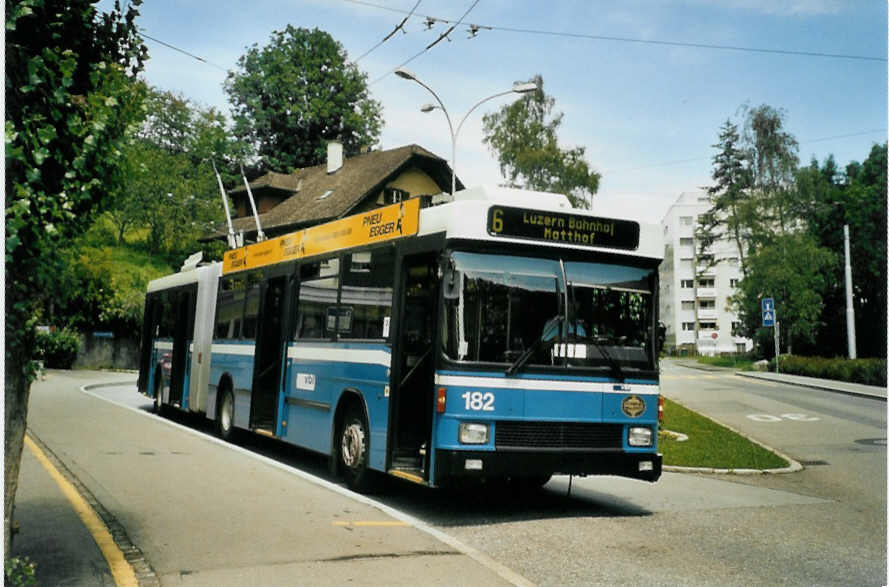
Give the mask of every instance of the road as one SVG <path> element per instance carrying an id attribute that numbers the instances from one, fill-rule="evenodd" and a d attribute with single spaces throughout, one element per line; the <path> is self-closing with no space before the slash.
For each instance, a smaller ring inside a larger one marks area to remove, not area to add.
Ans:
<path id="1" fill-rule="evenodd" d="M 35 386 L 31 402 L 31 428 L 118 518 L 166 584 L 239 584 L 289 575 L 292 583 L 338 583 L 347 577 L 357 584 L 407 583 L 478 584 L 527 580 L 540 585 L 640 584 L 683 585 L 882 585 L 886 583 L 886 404 L 802 388 L 755 382 L 724 372 L 701 372 L 666 363 L 663 368 L 663 392 L 809 465 L 802 472 L 784 475 L 730 476 L 666 473 L 657 484 L 614 478 L 555 478 L 542 490 L 521 496 L 498 493 L 443 493 L 393 481 L 374 499 L 380 506 L 350 499 L 346 491 L 306 482 L 306 473 L 328 481 L 324 459 L 255 437 L 240 441 L 247 450 L 201 439 L 202 423 L 190 431 L 148 415 L 149 404 L 129 386 L 99 388 L 92 392 L 108 402 L 77 391 L 76 375 L 58 375 L 54 385 Z M 386 526 L 357 527 L 355 520 L 387 521 L 409 520 L 416 527 Z M 510 576 L 478 562 L 489 560 L 516 574 Z M 269 457 L 279 466 L 269 466 L 255 455 Z M 330 567 L 344 575 L 324 575 Z M 348 568 L 337 568 L 337 561 L 348 561 Z"/>

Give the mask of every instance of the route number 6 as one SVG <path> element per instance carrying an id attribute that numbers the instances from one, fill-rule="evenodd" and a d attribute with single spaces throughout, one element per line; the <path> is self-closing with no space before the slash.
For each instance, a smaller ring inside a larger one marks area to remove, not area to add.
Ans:
<path id="1" fill-rule="evenodd" d="M 494 411 L 494 406 L 495 398 L 493 393 L 489 392 L 464 392 L 461 396 L 465 401 L 465 409 L 468 411 Z"/>
<path id="2" fill-rule="evenodd" d="M 787 420 L 802 422 L 811 422 L 821 420 L 817 417 L 798 413 L 789 413 L 778 416 L 767 414 L 753 414 L 747 415 L 748 419 L 758 422 L 772 423 Z"/>

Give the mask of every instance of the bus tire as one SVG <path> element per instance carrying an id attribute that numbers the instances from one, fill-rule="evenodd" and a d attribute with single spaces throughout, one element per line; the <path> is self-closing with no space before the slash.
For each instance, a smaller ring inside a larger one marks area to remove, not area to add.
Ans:
<path id="1" fill-rule="evenodd" d="M 552 475 L 548 474 L 542 474 L 538 475 L 512 479 L 512 481 L 519 491 L 533 491 L 543 487 L 551 480 Z"/>
<path id="2" fill-rule="evenodd" d="M 354 404 L 347 407 L 338 429 L 335 448 L 338 468 L 350 489 L 362 493 L 370 492 L 374 486 L 373 472 L 368 468 L 369 450 L 369 430 L 366 419 L 361 409 Z"/>
<path id="3" fill-rule="evenodd" d="M 216 431 L 218 436 L 225 441 L 231 441 L 234 433 L 234 416 L 235 406 L 233 393 L 227 385 L 224 387 L 219 395 L 216 416 Z"/>
<path id="4" fill-rule="evenodd" d="M 154 404 L 153 408 L 156 415 L 160 416 L 164 416 L 165 408 L 162 398 L 162 388 L 163 390 L 162 373 L 161 368 L 157 368 L 154 380 Z"/>

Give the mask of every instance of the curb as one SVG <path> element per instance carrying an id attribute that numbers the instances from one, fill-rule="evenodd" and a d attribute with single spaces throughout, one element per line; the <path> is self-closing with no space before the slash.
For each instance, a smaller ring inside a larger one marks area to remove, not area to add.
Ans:
<path id="1" fill-rule="evenodd" d="M 729 469 L 706 467 L 691 467 L 664 465 L 661 469 L 668 472 L 687 473 L 741 475 L 749 475 L 784 474 L 802 471 L 805 467 L 793 458 L 749 436 L 744 433 L 709 416 L 704 416 L 715 423 L 731 431 L 745 439 L 773 453 L 787 461 L 790 465 L 782 468 L 766 469 Z M 674 399 L 670 398 L 674 402 L 689 410 L 691 409 Z"/>
<path id="2" fill-rule="evenodd" d="M 851 390 L 844 390 L 822 384 L 796 381 L 782 380 L 778 380 L 767 377 L 762 377 L 750 372 L 735 372 L 735 375 L 748 378 L 795 386 L 804 387 L 858 397 L 873 399 L 885 402 L 887 401 L 887 397 Z"/>

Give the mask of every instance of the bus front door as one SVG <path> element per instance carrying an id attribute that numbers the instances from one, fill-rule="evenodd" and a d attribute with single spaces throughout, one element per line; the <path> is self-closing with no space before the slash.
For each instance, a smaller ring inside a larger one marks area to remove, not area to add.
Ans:
<path id="1" fill-rule="evenodd" d="M 284 310 L 287 287 L 287 276 L 277 276 L 269 279 L 264 286 L 261 313 L 261 321 L 258 329 L 251 407 L 251 428 L 260 433 L 276 433 L 277 412 L 283 362 L 284 343 L 283 339 L 285 314 Z"/>
<path id="2" fill-rule="evenodd" d="M 393 448 L 391 464 L 392 468 L 417 480 L 428 480 L 432 418 L 432 405 L 434 381 L 434 340 L 437 294 L 437 254 L 424 254 L 404 257 L 401 273 L 399 300 L 403 300 L 397 328 L 397 337 L 394 346 L 390 421 L 394 426 L 389 440 Z"/>

